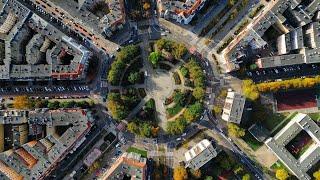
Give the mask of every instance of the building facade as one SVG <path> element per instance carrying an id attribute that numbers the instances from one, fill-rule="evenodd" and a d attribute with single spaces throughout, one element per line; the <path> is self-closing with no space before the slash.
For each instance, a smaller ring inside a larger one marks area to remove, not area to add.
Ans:
<path id="1" fill-rule="evenodd" d="M 227 95 L 225 102 L 224 109 L 223 107 L 222 119 L 225 121 L 234 123 L 239 124 L 241 123 L 242 117 L 244 111 L 245 105 L 245 97 L 238 93 L 234 92 L 228 92 Z"/>
<path id="2" fill-rule="evenodd" d="M 186 167 L 196 170 L 200 168 L 208 162 L 213 158 L 217 156 L 217 153 L 210 141 L 206 139 L 204 139 L 201 141 L 185 153 L 186 165 Z"/>

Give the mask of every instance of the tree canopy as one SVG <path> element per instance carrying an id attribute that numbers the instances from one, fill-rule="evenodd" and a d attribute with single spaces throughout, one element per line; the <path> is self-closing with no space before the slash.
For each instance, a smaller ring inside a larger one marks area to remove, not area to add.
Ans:
<path id="1" fill-rule="evenodd" d="M 26 96 L 16 96 L 13 101 L 13 107 L 16 109 L 27 109 L 31 107 L 31 103 L 28 97 Z"/>
<path id="2" fill-rule="evenodd" d="M 313 178 L 314 176 L 315 180 L 320 180 L 320 168 L 319 170 L 313 173 Z"/>
<path id="3" fill-rule="evenodd" d="M 265 82 L 257 84 L 256 84 L 251 80 L 244 80 L 243 83 L 243 87 L 244 95 L 250 100 L 255 100 L 259 98 L 260 92 L 276 92 L 280 90 L 296 89 L 303 88 L 310 88 L 316 86 L 314 85 L 320 84 L 320 76 L 316 76 L 314 77 L 300 78 L 271 82 Z"/>
<path id="4" fill-rule="evenodd" d="M 126 103 L 124 102 L 124 98 L 127 96 L 121 96 L 120 93 L 109 93 L 107 99 L 107 106 L 109 110 L 110 111 L 113 118 L 120 120 L 126 118 L 129 113 L 128 107 Z"/>
<path id="5" fill-rule="evenodd" d="M 177 166 L 179 167 L 174 168 L 174 174 L 173 172 L 174 180 L 187 180 L 188 178 L 188 174 L 186 169 L 182 166 Z"/>
<path id="6" fill-rule="evenodd" d="M 244 129 L 233 123 L 228 123 L 228 131 L 229 135 L 233 136 L 234 137 L 243 137 L 245 134 L 245 129 Z"/>
<path id="7" fill-rule="evenodd" d="M 190 122 L 194 121 L 195 120 L 200 117 L 200 116 L 203 111 L 203 104 L 199 102 L 197 102 L 193 104 L 188 106 L 185 111 L 183 115 L 186 120 Z"/>
<path id="8" fill-rule="evenodd" d="M 167 132 L 170 134 L 175 135 L 183 133 L 188 124 L 186 120 L 182 118 L 180 118 L 174 121 L 169 121 L 167 124 Z"/>
<path id="9" fill-rule="evenodd" d="M 170 40 L 164 39 L 160 39 L 155 42 L 155 43 L 158 49 L 160 50 L 164 49 L 168 52 L 169 52 L 177 59 L 181 59 L 186 52 L 187 52 L 187 48 L 183 44 L 175 42 Z"/>
<path id="10" fill-rule="evenodd" d="M 196 87 L 204 87 L 205 83 L 204 85 L 205 79 L 205 75 L 200 66 L 196 61 L 194 58 L 191 58 L 189 62 L 185 64 L 185 66 L 188 70 L 189 74 L 189 78 L 190 76 L 191 80 L 193 80 L 195 88 Z"/>
<path id="11" fill-rule="evenodd" d="M 203 100 L 204 96 L 205 96 L 205 92 L 204 88 L 200 87 L 197 87 L 193 89 L 193 93 L 192 94 L 195 98 L 197 100 Z"/>
<path id="12" fill-rule="evenodd" d="M 128 81 L 132 84 L 134 84 L 140 81 L 140 76 L 139 72 L 133 72 L 131 73 L 130 73 L 128 77 Z"/>
<path id="13" fill-rule="evenodd" d="M 151 137 L 153 135 L 152 130 L 153 128 L 151 124 L 147 122 L 144 122 L 138 119 L 135 119 L 135 120 L 129 123 L 128 122 L 127 128 L 130 132 L 143 137 Z"/>
<path id="14" fill-rule="evenodd" d="M 109 83 L 113 85 L 117 85 L 120 83 L 120 79 L 123 72 L 127 64 L 129 64 L 133 59 L 139 55 L 140 51 L 139 47 L 134 45 L 130 45 L 121 49 L 121 50 L 117 55 L 115 60 L 112 64 L 110 69 L 108 73 L 108 77 L 107 78 Z"/>
<path id="15" fill-rule="evenodd" d="M 148 59 L 149 59 L 150 63 L 151 62 L 153 66 L 157 66 L 161 58 L 161 52 L 155 51 L 156 52 L 151 52 Z"/>
<path id="16" fill-rule="evenodd" d="M 276 172 L 276 178 L 280 180 L 285 180 L 289 178 L 289 176 L 288 172 L 284 169 L 283 168 L 281 169 L 277 169 Z"/>
<path id="17" fill-rule="evenodd" d="M 242 180 L 250 180 L 251 179 L 250 174 L 246 174 L 242 176 Z"/>

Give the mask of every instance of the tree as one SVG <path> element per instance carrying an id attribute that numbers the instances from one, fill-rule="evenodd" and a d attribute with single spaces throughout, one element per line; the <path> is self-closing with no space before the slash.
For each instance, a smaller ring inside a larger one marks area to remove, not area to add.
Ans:
<path id="1" fill-rule="evenodd" d="M 220 106 L 214 105 L 212 110 L 215 116 L 216 115 L 220 115 L 222 112 L 222 108 Z"/>
<path id="2" fill-rule="evenodd" d="M 201 177 L 201 170 L 200 169 L 196 170 L 191 169 L 190 171 L 193 178 L 194 179 L 200 179 Z"/>
<path id="3" fill-rule="evenodd" d="M 156 101 L 152 98 L 150 99 L 145 103 L 145 107 L 149 109 L 156 109 L 155 102 Z"/>
<path id="4" fill-rule="evenodd" d="M 157 66 L 159 61 L 160 61 L 161 57 L 161 52 L 155 51 L 156 52 L 151 52 L 149 56 L 149 61 L 154 65 L 152 66 Z"/>
<path id="5" fill-rule="evenodd" d="M 205 96 L 205 92 L 204 88 L 200 87 L 197 87 L 193 89 L 193 93 L 192 94 L 195 98 L 195 99 L 199 100 L 203 100 L 204 96 Z"/>
<path id="6" fill-rule="evenodd" d="M 243 137 L 245 134 L 245 130 L 242 128 L 241 128 L 237 125 L 233 123 L 228 123 L 228 131 L 229 135 L 233 136 L 234 137 Z"/>
<path id="7" fill-rule="evenodd" d="M 289 176 L 288 172 L 284 169 L 283 168 L 281 169 L 277 169 L 276 172 L 276 178 L 280 180 L 285 180 L 289 178 Z"/>
<path id="8" fill-rule="evenodd" d="M 250 100 L 253 101 L 257 100 L 259 98 L 260 94 L 257 87 L 253 82 L 252 80 L 244 80 L 242 85 L 243 89 L 244 96 Z"/>
<path id="9" fill-rule="evenodd" d="M 130 131 L 132 133 L 136 134 L 139 130 L 139 129 L 138 125 L 134 122 L 129 122 L 131 123 L 128 123 L 127 127 L 128 131 Z"/>
<path id="10" fill-rule="evenodd" d="M 313 173 L 313 178 L 314 176 L 315 180 L 320 180 L 320 168 L 319 170 Z"/>
<path id="11" fill-rule="evenodd" d="M 238 166 L 237 164 L 235 168 L 234 166 L 233 172 L 236 174 L 242 174 L 243 170 L 243 166 L 240 164 L 238 164 Z"/>
<path id="12" fill-rule="evenodd" d="M 100 168 L 101 166 L 100 162 L 97 161 L 93 163 L 89 168 L 88 172 L 91 174 L 96 170 Z"/>
<path id="13" fill-rule="evenodd" d="M 227 158 L 224 158 L 219 161 L 220 167 L 226 170 L 230 170 L 232 167 L 234 163 L 233 160 L 232 161 L 230 157 L 225 157 Z"/>
<path id="14" fill-rule="evenodd" d="M 126 118 L 127 114 L 128 116 L 128 111 L 126 107 L 118 102 L 113 100 L 109 100 L 107 104 L 107 106 L 110 111 L 113 118 L 120 120 Z"/>
<path id="15" fill-rule="evenodd" d="M 28 97 L 26 96 L 18 96 L 14 98 L 13 103 L 13 107 L 16 109 L 27 109 L 31 107 L 31 103 Z"/>
<path id="16" fill-rule="evenodd" d="M 179 91 L 178 91 L 174 93 L 173 97 L 173 101 L 177 104 L 179 104 L 183 106 L 184 105 L 185 97 L 183 93 Z"/>
<path id="17" fill-rule="evenodd" d="M 51 109 L 58 109 L 60 104 L 59 101 L 55 101 L 53 102 L 49 102 L 48 104 L 48 108 Z"/>
<path id="18" fill-rule="evenodd" d="M 146 3 L 148 2 L 144 3 L 143 8 L 145 10 L 151 9 L 150 8 L 150 3 Z"/>
<path id="19" fill-rule="evenodd" d="M 189 121 L 190 122 L 191 122 L 198 118 L 201 114 L 203 110 L 203 106 L 200 102 L 196 102 L 196 103 L 191 105 L 185 110 L 183 115 L 185 119 Z"/>
<path id="20" fill-rule="evenodd" d="M 182 57 L 187 51 L 186 47 L 182 44 L 180 43 L 174 43 L 173 47 L 173 51 L 172 52 L 173 56 L 177 59 L 181 59 Z"/>
<path id="21" fill-rule="evenodd" d="M 84 100 L 76 102 L 75 101 L 75 106 L 85 109 L 89 107 L 90 107 L 90 103 Z M 71 103 L 72 105 L 72 102 Z"/>
<path id="22" fill-rule="evenodd" d="M 140 135 L 144 137 L 150 137 L 151 136 L 151 132 L 152 128 L 150 124 L 148 123 L 144 123 L 143 122 L 142 127 L 140 130 Z"/>
<path id="23" fill-rule="evenodd" d="M 109 83 L 113 85 L 117 85 L 120 83 L 120 79 L 123 72 L 127 64 L 128 64 L 133 60 L 134 60 L 136 56 L 138 56 L 140 52 L 140 48 L 137 46 L 133 45 L 129 45 L 121 49 L 121 50 L 117 55 L 115 60 L 112 64 L 110 69 L 108 73 L 108 77 L 107 78 Z"/>
<path id="24" fill-rule="evenodd" d="M 213 180 L 213 177 L 211 176 L 206 176 L 204 180 Z"/>
<path id="25" fill-rule="evenodd" d="M 169 134 L 174 135 L 180 134 L 183 133 L 187 125 L 188 124 L 186 120 L 182 118 L 180 118 L 174 121 L 169 121 L 167 124 L 167 130 Z"/>
<path id="26" fill-rule="evenodd" d="M 60 102 L 59 105 L 60 108 L 70 108 L 74 107 L 76 103 L 74 102 L 76 101 L 62 101 L 64 102 Z"/>
<path id="27" fill-rule="evenodd" d="M 185 67 L 183 65 L 180 69 L 181 74 L 185 77 L 187 77 L 189 73 L 188 69 Z"/>
<path id="28" fill-rule="evenodd" d="M 140 79 L 140 75 L 139 72 L 134 72 L 130 73 L 128 77 L 128 81 L 132 84 L 133 84 L 137 83 Z"/>
<path id="29" fill-rule="evenodd" d="M 250 174 L 246 174 L 242 176 L 242 180 L 250 180 L 251 179 Z"/>
<path id="30" fill-rule="evenodd" d="M 107 78 L 109 83 L 113 85 L 118 85 L 120 83 L 120 79 L 123 71 L 125 68 L 126 64 L 122 61 L 116 61 L 114 62 L 113 62 L 110 69 L 108 73 L 108 77 Z"/>
<path id="31" fill-rule="evenodd" d="M 34 103 L 34 107 L 37 108 L 46 108 L 48 105 L 48 100 L 36 100 Z"/>
<path id="32" fill-rule="evenodd" d="M 188 178 L 187 170 L 182 166 L 177 166 L 179 167 L 174 168 L 174 172 L 173 177 L 174 175 L 174 180 L 187 180 Z"/>

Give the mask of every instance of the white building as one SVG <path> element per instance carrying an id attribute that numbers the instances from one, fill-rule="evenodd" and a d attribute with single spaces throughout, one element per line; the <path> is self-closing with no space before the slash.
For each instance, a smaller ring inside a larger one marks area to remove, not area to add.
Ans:
<path id="1" fill-rule="evenodd" d="M 243 112 L 245 105 L 245 96 L 244 98 L 241 94 L 234 92 L 228 92 L 227 95 L 225 102 L 225 104 L 223 110 L 222 119 L 228 122 L 237 123 L 235 124 L 240 124 L 242 117 Z"/>
<path id="2" fill-rule="evenodd" d="M 265 141 L 266 146 L 276 155 L 287 168 L 289 170 L 300 180 L 308 180 L 312 179 L 308 173 L 307 173 L 309 169 L 313 167 L 320 159 L 320 128 L 309 116 L 305 114 L 299 113 L 282 129 L 275 136 L 270 138 Z M 311 137 L 313 142 L 307 149 L 299 158 L 295 158 L 287 149 L 285 146 L 301 132 L 301 131 L 305 131 Z"/>
<path id="3" fill-rule="evenodd" d="M 197 144 L 185 153 L 186 163 L 186 167 L 192 168 L 192 169 L 196 170 L 200 168 L 208 162 L 213 158 L 217 156 L 217 152 L 216 151 L 209 140 L 205 139 L 202 140 L 202 141 Z"/>

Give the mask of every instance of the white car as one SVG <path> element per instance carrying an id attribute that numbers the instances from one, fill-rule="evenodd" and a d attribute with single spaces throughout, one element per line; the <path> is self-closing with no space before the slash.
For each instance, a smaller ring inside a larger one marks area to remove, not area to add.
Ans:
<path id="1" fill-rule="evenodd" d="M 180 137 L 175 140 L 177 141 L 181 141 L 182 139 Z"/>

